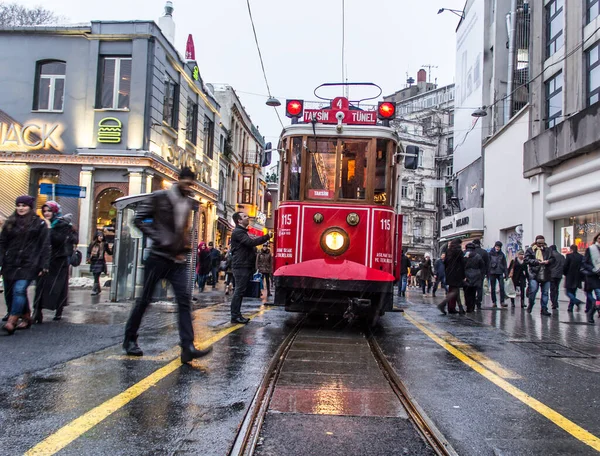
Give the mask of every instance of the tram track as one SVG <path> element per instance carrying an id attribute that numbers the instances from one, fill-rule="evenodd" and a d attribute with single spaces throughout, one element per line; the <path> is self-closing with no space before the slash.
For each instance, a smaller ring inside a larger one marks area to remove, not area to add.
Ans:
<path id="1" fill-rule="evenodd" d="M 238 432 L 228 454 L 232 456 L 253 456 L 260 444 L 261 432 L 281 373 L 290 351 L 305 327 L 306 316 L 299 321 L 281 344 L 272 358 L 268 367 L 241 424 L 238 428 Z M 412 397 L 399 376 L 387 359 L 372 332 L 367 328 L 363 334 L 371 354 L 389 386 L 405 411 L 410 421 L 421 438 L 436 455 L 455 456 L 456 452 L 430 419 Z"/>

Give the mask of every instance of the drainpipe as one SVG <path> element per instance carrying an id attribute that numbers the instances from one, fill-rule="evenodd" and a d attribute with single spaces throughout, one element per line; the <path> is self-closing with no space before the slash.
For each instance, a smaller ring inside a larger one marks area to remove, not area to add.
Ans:
<path id="1" fill-rule="evenodd" d="M 514 71 L 515 49 L 516 38 L 517 0 L 511 0 L 511 7 L 508 19 L 510 19 L 509 38 L 508 68 L 507 89 L 507 94 L 504 115 L 504 125 L 507 124 L 512 116 L 512 96 L 514 81 Z"/>

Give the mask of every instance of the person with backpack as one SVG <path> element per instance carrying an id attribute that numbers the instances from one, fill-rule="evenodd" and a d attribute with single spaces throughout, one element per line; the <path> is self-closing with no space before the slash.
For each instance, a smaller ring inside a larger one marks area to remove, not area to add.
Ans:
<path id="1" fill-rule="evenodd" d="M 15 212 L 7 219 L 0 234 L 0 267 L 4 285 L 4 294 L 8 310 L 7 321 L 3 328 L 9 335 L 13 335 L 16 329 L 27 329 L 31 327 L 32 321 L 27 294 L 27 290 L 31 282 L 48 273 L 50 256 L 49 230 L 46 223 L 34 211 L 34 198 L 28 195 L 24 195 L 17 198 L 15 204 Z"/>
<path id="2" fill-rule="evenodd" d="M 48 273 L 37 279 L 34 302 L 33 322 L 39 324 L 43 323 L 43 309 L 55 310 L 54 321 L 61 320 L 64 307 L 68 305 L 69 277 L 69 262 L 74 250 L 74 245 L 78 241 L 76 233 L 71 225 L 62 215 L 60 205 L 54 201 L 48 201 L 42 206 L 41 211 L 50 231 L 50 259 Z"/>
<path id="3" fill-rule="evenodd" d="M 504 280 L 507 275 L 507 262 L 505 254 L 501 250 L 503 245 L 501 241 L 497 241 L 493 249 L 490 251 L 489 256 L 490 261 L 488 274 L 490 279 L 490 285 L 493 307 L 497 307 L 496 283 L 498 283 L 500 294 L 500 303 L 501 307 L 508 307 L 505 302 L 506 298 L 504 286 Z"/>
<path id="4" fill-rule="evenodd" d="M 474 243 L 468 243 L 464 255 L 464 271 L 465 278 L 464 291 L 466 308 L 466 312 L 469 313 L 474 312 L 477 303 L 476 298 L 477 290 L 482 284 L 484 277 L 483 271 L 485 266 L 484 260 L 481 257 L 476 251 L 476 247 Z"/>
<path id="5" fill-rule="evenodd" d="M 93 275 L 94 279 L 94 284 L 91 295 L 95 296 L 101 293 L 100 275 L 108 273 L 107 272 L 106 262 L 107 263 L 105 255 L 111 255 L 114 253 L 106 240 L 103 233 L 99 231 L 95 235 L 94 239 L 88 248 L 87 261 L 90 265 L 90 271 Z"/>
<path id="6" fill-rule="evenodd" d="M 585 277 L 586 309 L 587 320 L 589 324 L 594 324 L 594 315 L 598 309 L 596 305 L 600 303 L 600 233 L 594 237 L 593 242 L 586 250 L 582 266 L 582 271 Z"/>

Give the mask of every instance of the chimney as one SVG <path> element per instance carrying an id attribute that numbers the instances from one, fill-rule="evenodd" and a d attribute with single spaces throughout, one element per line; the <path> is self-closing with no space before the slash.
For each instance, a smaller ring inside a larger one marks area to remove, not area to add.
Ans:
<path id="1" fill-rule="evenodd" d="M 171 44 L 175 45 L 175 23 L 172 16 L 174 9 L 172 1 L 167 1 L 165 7 L 164 11 L 164 15 L 159 18 L 159 27 L 165 36 Z"/>
<path id="2" fill-rule="evenodd" d="M 426 82 L 427 78 L 427 74 L 426 70 L 422 69 L 420 69 L 417 74 L 417 83 L 424 82 Z"/>

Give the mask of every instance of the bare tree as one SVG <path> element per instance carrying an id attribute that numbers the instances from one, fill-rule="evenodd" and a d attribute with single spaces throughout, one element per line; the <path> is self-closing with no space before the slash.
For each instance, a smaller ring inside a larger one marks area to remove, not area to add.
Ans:
<path id="1" fill-rule="evenodd" d="M 0 2 L 0 27 L 20 26 L 45 25 L 56 23 L 62 18 L 51 11 L 39 6 L 30 8 L 14 3 Z"/>

